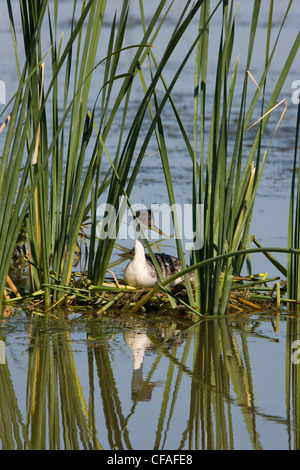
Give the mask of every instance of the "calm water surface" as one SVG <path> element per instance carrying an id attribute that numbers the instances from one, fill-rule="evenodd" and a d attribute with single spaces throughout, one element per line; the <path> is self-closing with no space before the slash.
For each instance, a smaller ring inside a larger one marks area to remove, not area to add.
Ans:
<path id="1" fill-rule="evenodd" d="M 84 320 L 78 315 L 64 322 L 36 317 L 24 319 L 24 313 L 16 311 L 14 316 L 1 320 L 1 378 L 0 405 L 2 421 L 0 436 L 2 449 L 174 449 L 299 449 L 298 382 L 297 348 L 290 344 L 299 329 L 299 318 L 269 318 L 257 315 L 205 321 L 193 326 L 184 318 L 162 318 L 150 314 L 145 318 L 110 317 L 99 320 Z"/>
<path id="2" fill-rule="evenodd" d="M 85 318 L 83 312 L 77 311 L 61 320 L 16 308 L 4 311 L 0 323 L 0 448 L 5 449 L 300 449 L 299 423 L 298 358 L 295 340 L 299 339 L 299 319 L 285 314 L 277 317 L 256 314 L 203 321 L 194 326 L 186 317 L 161 317 L 151 312 L 141 316 L 109 316 L 96 320 Z M 273 145 L 258 195 L 251 229 L 265 246 L 287 246 L 287 222 L 296 110 L 291 100 L 293 81 L 299 79 L 299 55 L 279 99 L 288 99 L 288 108 Z M 180 135 L 170 113 L 166 108 L 165 125 L 168 150 L 172 156 L 172 170 L 177 200 L 181 203 L 191 202 L 191 163 L 184 153 Z M 144 160 L 132 197 L 133 201 L 148 205 L 168 201 L 166 188 L 162 184 L 162 167 L 157 155 Z M 191 61 L 175 89 L 173 96 L 188 134 L 192 139 L 192 93 L 185 91 L 193 89 L 193 65 Z M 295 1 L 272 72 L 278 74 L 287 51 L 299 28 L 300 3 Z M 10 42 L 0 52 L 2 66 L 0 78 L 7 83 L 7 97 L 12 96 L 17 84 L 12 46 Z M 242 48 L 249 22 L 251 2 L 241 2 L 237 44 Z M 167 79 L 172 77 L 185 50 L 197 30 L 196 22 L 195 29 L 191 28 L 165 73 Z M 279 275 L 261 256 L 253 259 L 253 272 L 268 272 L 272 275 Z M 1 5 L 0 39 L 3 44 L 10 36 L 5 6 Z M 265 58 L 258 41 L 252 72 L 258 78 Z M 69 24 L 72 1 L 64 0 L 59 25 L 63 29 Z M 212 94 L 214 88 L 215 58 L 219 39 L 211 44 L 212 52 L 209 67 Z M 140 29 L 135 19 L 133 7 L 128 42 L 133 40 Z M 278 26 L 286 1 L 281 1 L 275 12 L 274 24 Z M 259 39 L 264 37 L 266 23 L 260 22 L 258 33 Z M 150 155 L 157 150 L 154 139 L 148 150 Z M 156 41 L 163 47 L 165 30 Z M 245 58 L 239 49 L 241 72 Z M 138 104 L 141 91 L 137 87 L 135 100 Z M 272 93 L 272 73 L 269 86 L 267 97 Z M 174 255 L 174 245 L 165 250 Z M 273 120 L 274 127 L 280 115 L 280 110 Z M 114 142 L 110 142 L 108 150 L 113 151 Z M 123 2 L 116 1 L 108 4 L 116 6 Z M 262 2 L 262 8 L 266 10 L 268 2 Z M 217 18 L 212 26 L 217 32 Z M 269 139 L 274 129 L 270 123 Z M 249 132 L 249 143 L 255 134 Z M 115 274 L 122 275 L 123 266 Z M 280 260 L 286 264 L 284 256 Z"/>

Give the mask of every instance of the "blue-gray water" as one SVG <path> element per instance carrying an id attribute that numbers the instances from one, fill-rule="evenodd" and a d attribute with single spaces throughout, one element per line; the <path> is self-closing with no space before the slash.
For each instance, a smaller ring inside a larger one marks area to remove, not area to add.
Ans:
<path id="1" fill-rule="evenodd" d="M 206 321 L 192 328 L 184 321 L 154 317 L 138 319 L 108 318 L 96 321 L 86 321 L 46 322 L 36 317 L 30 320 L 24 318 L 23 312 L 1 322 L 1 335 L 6 344 L 6 364 L 1 364 L 1 407 L 3 418 L 0 435 L 2 448 L 149 449 L 298 449 L 298 434 L 295 409 L 297 402 L 295 379 L 298 365 L 286 361 L 288 336 L 287 329 L 294 329 L 299 319 L 267 318 L 263 315 L 248 315 L 215 321 Z M 295 367 L 290 377 L 286 376 L 288 367 Z"/>
<path id="2" fill-rule="evenodd" d="M 97 320 L 83 318 L 80 311 L 63 321 L 40 318 L 39 313 L 13 309 L 0 322 L 0 403 L 2 422 L 0 429 L 0 448 L 5 449 L 27 448 L 182 449 L 222 448 L 245 449 L 299 449 L 297 404 L 298 396 L 297 384 L 298 362 L 294 353 L 299 329 L 297 317 L 256 314 L 231 317 L 225 320 L 202 322 L 194 327 L 184 318 L 161 318 L 156 314 L 132 317 L 109 317 Z M 289 199 L 297 107 L 292 102 L 293 85 L 299 78 L 299 53 L 278 100 L 286 98 L 288 107 L 274 141 L 257 196 L 251 230 L 265 246 L 286 246 Z M 172 165 L 176 197 L 180 204 L 191 202 L 190 176 L 191 164 L 171 113 L 165 110 L 165 129 Z M 154 139 L 148 149 L 132 195 L 132 201 L 146 204 L 168 202 L 159 155 L 149 156 L 157 150 Z M 7 102 L 16 90 L 17 80 L 13 50 L 5 3 L 0 8 L 0 43 L 7 45 L 0 50 L 0 80 L 5 81 Z M 192 137 L 193 93 L 193 58 L 174 89 L 173 97 L 188 134 Z M 273 90 L 273 77 L 278 75 L 293 39 L 299 31 L 299 2 L 294 2 L 285 27 L 266 90 L 266 100 Z M 240 3 L 236 33 L 239 39 L 233 55 L 239 54 L 239 65 L 242 75 L 246 59 L 244 52 L 253 1 Z M 259 24 L 252 73 L 258 79 L 264 63 L 264 48 L 260 47 L 264 40 L 269 2 L 261 2 L 265 20 Z M 165 71 L 165 78 L 169 81 L 197 30 L 196 20 Z M 215 62 L 219 40 L 217 17 L 213 22 L 212 31 L 216 31 L 217 41 L 211 41 L 208 94 L 214 90 Z M 254 272 L 268 272 L 271 276 L 280 274 L 261 256 L 252 257 Z M 141 29 L 134 11 L 138 2 L 133 1 L 128 42 L 136 41 Z M 73 1 L 62 1 L 59 26 L 62 30 L 69 25 Z M 278 1 L 274 13 L 274 39 L 287 1 Z M 282 110 L 281 106 L 274 114 L 268 134 L 270 139 Z M 122 1 L 108 2 L 109 19 Z M 166 26 L 155 42 L 163 51 Z M 108 150 L 113 151 L 115 142 L 107 142 Z M 141 92 L 138 87 L 135 91 L 137 104 Z M 94 81 L 102 71 L 96 68 Z M 122 267 L 115 270 L 118 276 L 122 274 Z M 285 256 L 278 256 L 282 263 L 286 263 Z M 256 133 L 249 131 L 250 142 Z M 169 253 L 175 254 L 170 241 Z M 184 2 L 176 1 L 179 10 Z M 104 56 L 99 50 L 99 60 Z"/>

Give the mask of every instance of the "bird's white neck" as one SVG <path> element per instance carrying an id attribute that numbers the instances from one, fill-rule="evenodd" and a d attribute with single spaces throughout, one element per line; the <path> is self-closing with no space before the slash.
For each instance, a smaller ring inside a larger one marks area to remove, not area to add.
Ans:
<path id="1" fill-rule="evenodd" d="M 144 264 L 145 260 L 145 251 L 143 243 L 140 238 L 136 238 L 135 243 L 135 248 L 134 261 L 141 263 L 143 262 Z"/>

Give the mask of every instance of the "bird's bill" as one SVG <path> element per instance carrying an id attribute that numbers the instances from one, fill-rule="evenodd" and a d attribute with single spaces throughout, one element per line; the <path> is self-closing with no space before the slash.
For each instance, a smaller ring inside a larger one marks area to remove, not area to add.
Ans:
<path id="1" fill-rule="evenodd" d="M 151 226 L 149 228 L 153 231 L 165 237 L 167 237 L 167 236 L 164 232 L 154 225 L 151 224 Z"/>

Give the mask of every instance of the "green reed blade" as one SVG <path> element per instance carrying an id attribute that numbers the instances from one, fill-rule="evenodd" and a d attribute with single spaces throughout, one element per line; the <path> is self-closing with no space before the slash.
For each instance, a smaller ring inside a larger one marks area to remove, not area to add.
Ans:
<path id="1" fill-rule="evenodd" d="M 288 247 L 300 248 L 300 234 L 299 236 L 300 228 L 300 169 L 298 153 L 298 144 L 300 124 L 300 103 L 298 106 L 295 140 L 294 157 L 292 178 L 290 200 L 288 232 Z M 298 300 L 300 299 L 300 283 L 299 279 L 300 275 L 300 260 L 299 256 L 290 254 L 287 258 L 287 295 L 289 299 Z M 297 168 L 297 163 L 298 165 L 298 171 Z"/>

